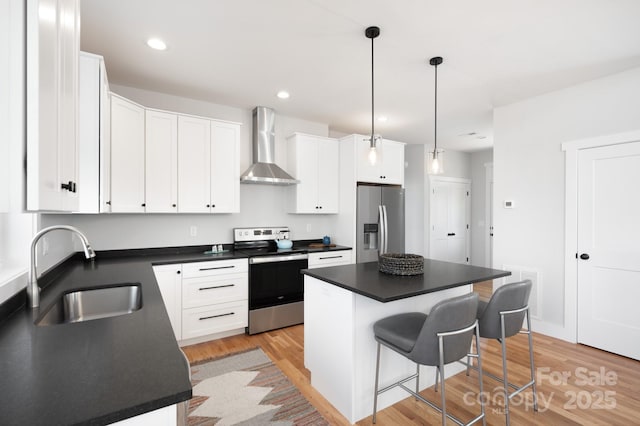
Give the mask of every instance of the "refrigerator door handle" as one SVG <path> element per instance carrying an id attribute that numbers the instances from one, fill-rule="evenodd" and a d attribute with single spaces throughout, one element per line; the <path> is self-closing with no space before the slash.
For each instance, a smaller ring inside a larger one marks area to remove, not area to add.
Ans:
<path id="1" fill-rule="evenodd" d="M 385 221 L 383 208 L 382 204 L 378 206 L 379 220 L 379 233 L 378 231 L 379 238 L 379 242 L 378 246 L 379 250 L 379 254 L 384 254 L 385 252 L 386 238 Z"/>
<path id="2" fill-rule="evenodd" d="M 388 229 L 387 212 L 386 205 L 382 205 L 383 214 L 384 220 L 384 253 L 388 253 Z"/>

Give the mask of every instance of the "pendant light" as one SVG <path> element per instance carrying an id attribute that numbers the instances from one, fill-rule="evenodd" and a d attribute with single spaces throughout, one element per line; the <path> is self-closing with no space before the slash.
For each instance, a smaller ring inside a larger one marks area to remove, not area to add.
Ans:
<path id="1" fill-rule="evenodd" d="M 365 36 L 371 40 L 371 112 L 371 134 L 369 139 L 370 145 L 369 156 L 368 154 L 369 162 L 373 165 L 377 164 L 378 154 L 376 147 L 378 141 L 382 136 L 375 134 L 374 93 L 374 39 L 380 35 L 380 28 L 376 26 L 372 26 L 365 29 Z"/>
<path id="2" fill-rule="evenodd" d="M 442 174 L 444 171 L 444 150 L 438 150 L 437 145 L 437 71 L 438 65 L 442 64 L 444 58 L 440 57 L 432 57 L 429 62 L 435 69 L 435 77 L 434 100 L 434 150 L 428 152 L 427 166 L 429 174 Z"/>

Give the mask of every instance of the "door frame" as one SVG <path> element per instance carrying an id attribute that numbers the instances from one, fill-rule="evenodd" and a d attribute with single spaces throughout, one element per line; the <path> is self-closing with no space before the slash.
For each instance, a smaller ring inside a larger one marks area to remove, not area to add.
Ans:
<path id="1" fill-rule="evenodd" d="M 578 267 L 576 257 L 578 250 L 578 157 L 579 150 L 640 141 L 640 130 L 570 141 L 562 143 L 562 149 L 565 153 L 565 279 L 564 328 L 564 333 L 562 337 L 566 340 L 577 343 L 578 314 L 577 304 L 578 294 L 578 280 L 577 271 Z"/>
<path id="2" fill-rule="evenodd" d="M 470 227 L 471 215 L 471 179 L 439 176 L 429 175 L 429 218 L 427 230 L 428 230 L 428 239 L 429 255 L 431 255 L 433 249 L 432 232 L 431 232 L 433 212 L 433 194 L 434 183 L 438 182 L 459 183 L 468 185 L 469 191 L 469 197 L 466 204 L 465 215 L 468 227 L 466 230 L 466 256 L 469 260 L 467 264 L 471 265 L 471 242 L 470 235 L 471 231 Z"/>
<path id="3" fill-rule="evenodd" d="M 494 167 L 493 162 L 484 163 L 485 171 L 485 227 L 484 232 L 485 258 L 485 267 L 489 268 L 493 267 L 492 239 L 491 234 L 493 234 L 492 228 L 493 222 L 492 218 L 493 216 L 493 194 L 492 185 L 494 181 L 493 177 L 494 175 Z"/>

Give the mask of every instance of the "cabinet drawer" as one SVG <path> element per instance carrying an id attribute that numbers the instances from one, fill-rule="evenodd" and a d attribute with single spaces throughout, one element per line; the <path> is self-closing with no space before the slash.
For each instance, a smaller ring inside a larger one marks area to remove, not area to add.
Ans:
<path id="1" fill-rule="evenodd" d="M 248 300 L 218 304 L 210 306 L 187 309 L 183 310 L 182 327 L 183 325 L 182 338 L 187 339 L 244 327 L 248 326 Z"/>
<path id="2" fill-rule="evenodd" d="M 308 264 L 310 269 L 313 268 L 350 264 L 352 261 L 352 250 L 345 250 L 343 251 L 334 251 L 319 253 L 315 253 L 309 254 Z"/>
<path id="3" fill-rule="evenodd" d="M 229 259 L 227 260 L 222 260 L 187 263 L 183 264 L 183 278 L 201 277 L 226 274 L 234 274 L 248 271 L 248 263 L 247 259 Z"/>
<path id="4" fill-rule="evenodd" d="M 248 273 L 234 274 L 194 278 L 184 278 L 182 284 L 182 298 L 183 308 L 189 308 L 233 301 L 247 299 L 248 297 Z"/>

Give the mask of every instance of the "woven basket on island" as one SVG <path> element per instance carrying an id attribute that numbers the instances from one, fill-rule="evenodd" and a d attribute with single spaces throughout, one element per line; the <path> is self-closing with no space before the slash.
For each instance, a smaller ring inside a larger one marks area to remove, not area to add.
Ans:
<path id="1" fill-rule="evenodd" d="M 383 273 L 395 275 L 419 275 L 424 273 L 424 257 L 416 254 L 393 253 L 380 254 L 378 263 L 379 271 Z"/>

